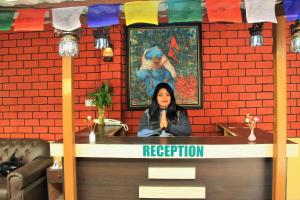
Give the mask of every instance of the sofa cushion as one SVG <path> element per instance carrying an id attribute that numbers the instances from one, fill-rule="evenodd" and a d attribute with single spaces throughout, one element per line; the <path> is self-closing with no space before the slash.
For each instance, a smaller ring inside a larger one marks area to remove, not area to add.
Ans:
<path id="1" fill-rule="evenodd" d="M 0 200 L 6 200 L 8 197 L 7 182 L 6 178 L 0 178 Z"/>
<path id="2" fill-rule="evenodd" d="M 16 152 L 16 157 L 20 158 L 22 164 L 26 164 L 37 158 L 49 158 L 50 153 L 49 146 L 48 142 L 46 141 L 36 139 L 1 139 L 0 142 L 0 162 L 3 162 L 9 159 L 10 156 L 15 152 Z"/>

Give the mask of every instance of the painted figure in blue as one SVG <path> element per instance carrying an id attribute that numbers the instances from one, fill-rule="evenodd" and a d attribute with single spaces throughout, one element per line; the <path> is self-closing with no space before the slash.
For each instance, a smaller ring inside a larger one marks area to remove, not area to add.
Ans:
<path id="1" fill-rule="evenodd" d="M 145 82 L 146 86 L 146 92 L 151 98 L 152 96 L 155 88 L 157 84 L 162 83 L 160 82 L 168 83 L 173 90 L 174 90 L 174 80 L 176 76 L 176 73 L 174 68 L 167 57 L 165 56 L 160 48 L 156 46 L 153 47 L 145 50 L 141 59 L 141 65 L 140 69 L 136 72 L 137 77 Z"/>

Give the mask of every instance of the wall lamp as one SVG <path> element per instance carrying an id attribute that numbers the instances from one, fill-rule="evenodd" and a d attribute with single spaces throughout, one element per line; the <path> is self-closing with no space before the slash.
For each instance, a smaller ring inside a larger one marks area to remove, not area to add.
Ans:
<path id="1" fill-rule="evenodd" d="M 59 55 L 62 56 L 71 56 L 73 57 L 79 54 L 79 49 L 78 44 L 79 38 L 81 34 L 81 30 L 80 28 L 73 31 L 66 31 L 55 29 L 55 33 L 62 37 L 59 43 Z"/>
<path id="2" fill-rule="evenodd" d="M 290 27 L 291 34 L 292 38 L 291 43 L 291 51 L 295 52 L 296 53 L 300 53 L 300 19 L 297 19 L 295 22 L 295 24 L 292 24 Z"/>
<path id="3" fill-rule="evenodd" d="M 109 27 L 100 27 L 102 28 L 97 28 L 94 32 L 94 39 L 95 37 L 94 46 L 97 50 L 98 49 L 102 50 L 103 48 L 102 54 L 104 62 L 112 62 L 113 60 L 113 51 L 112 46 L 110 41 L 109 32 Z"/>
<path id="4" fill-rule="evenodd" d="M 250 45 L 253 47 L 258 46 L 262 46 L 263 44 L 263 38 L 262 34 L 263 28 L 263 23 L 255 23 L 252 25 L 253 26 L 249 28 L 249 32 L 251 36 L 250 39 Z"/>

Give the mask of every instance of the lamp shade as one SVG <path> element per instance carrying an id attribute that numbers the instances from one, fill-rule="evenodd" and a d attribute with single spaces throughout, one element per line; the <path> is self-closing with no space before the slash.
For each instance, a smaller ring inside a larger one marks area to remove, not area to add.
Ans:
<path id="1" fill-rule="evenodd" d="M 250 45 L 253 47 L 258 46 L 262 46 L 263 44 L 263 38 L 262 33 L 263 27 L 263 23 L 254 23 L 250 29 L 249 27 L 249 32 L 251 36 L 250 37 Z"/>
<path id="2" fill-rule="evenodd" d="M 74 57 L 74 56 L 79 54 L 78 41 L 77 37 L 71 34 L 64 34 L 61 39 L 59 45 L 59 55 L 62 56 L 70 56 Z"/>
<path id="3" fill-rule="evenodd" d="M 292 37 L 291 44 L 291 51 L 295 52 L 296 53 L 300 53 L 300 19 L 297 19 L 295 22 L 295 24 L 293 24 L 290 26 L 291 36 Z"/>
<path id="4" fill-rule="evenodd" d="M 262 46 L 263 44 L 263 36 L 261 35 L 253 35 L 255 36 L 251 36 L 250 39 L 250 44 L 252 47 L 257 46 Z"/>
<path id="5" fill-rule="evenodd" d="M 113 60 L 113 49 L 111 47 L 107 47 L 109 48 L 105 48 L 103 51 L 103 55 L 105 63 L 106 62 L 112 62 Z"/>

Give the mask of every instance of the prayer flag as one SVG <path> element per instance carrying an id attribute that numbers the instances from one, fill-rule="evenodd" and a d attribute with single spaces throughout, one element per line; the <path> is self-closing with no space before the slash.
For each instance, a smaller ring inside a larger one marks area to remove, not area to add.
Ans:
<path id="1" fill-rule="evenodd" d="M 119 4 L 101 4 L 97 5 L 93 5 L 88 7 L 88 27 L 103 27 L 111 25 L 119 24 Z"/>
<path id="2" fill-rule="evenodd" d="M 212 22 L 219 21 L 230 22 L 234 22 L 238 23 L 242 22 L 242 20 L 240 8 L 240 0 L 206 0 L 206 4 L 208 16 L 209 21 Z"/>
<path id="3" fill-rule="evenodd" d="M 169 47 L 168 56 L 172 58 L 173 59 L 178 62 L 178 59 L 175 53 L 178 51 L 179 51 L 179 46 L 174 35 L 173 37 L 172 35 Z"/>
<path id="4" fill-rule="evenodd" d="M 14 31 L 40 31 L 44 30 L 44 20 L 45 12 L 48 10 L 44 9 L 21 9 L 23 10 L 18 10 L 19 15 L 16 19 L 14 23 Z"/>
<path id="5" fill-rule="evenodd" d="M 125 8 L 125 12 L 126 26 L 136 23 L 146 23 L 158 25 L 158 9 L 159 1 L 137 1 L 133 2 L 129 2 L 125 3 L 124 8 Z"/>
<path id="6" fill-rule="evenodd" d="M 0 30 L 10 30 L 11 26 L 13 21 L 14 15 L 15 12 L 13 11 L 1 11 L 0 14 Z"/>
<path id="7" fill-rule="evenodd" d="M 180 22 L 181 22 L 202 21 L 201 4 L 201 0 L 187 0 L 183 1 L 175 2 L 169 0 L 167 3 L 168 5 L 168 15 L 169 23 Z"/>
<path id="8" fill-rule="evenodd" d="M 285 15 L 286 15 L 288 21 L 293 21 L 299 19 L 300 19 L 300 0 L 284 0 L 283 3 L 285 11 Z"/>
<path id="9" fill-rule="evenodd" d="M 276 0 L 245 0 L 246 14 L 248 24 L 249 23 L 269 22 L 277 23 L 277 20 L 275 14 L 275 6 Z"/>
<path id="10" fill-rule="evenodd" d="M 82 6 L 78 7 L 74 7 L 60 8 L 52 9 L 52 14 L 53 26 L 57 29 L 63 30 L 66 31 L 72 31 L 76 29 L 81 27 L 80 16 L 83 11 L 86 7 Z"/>

